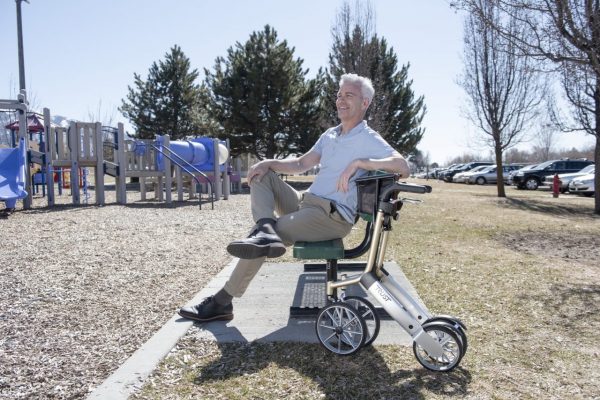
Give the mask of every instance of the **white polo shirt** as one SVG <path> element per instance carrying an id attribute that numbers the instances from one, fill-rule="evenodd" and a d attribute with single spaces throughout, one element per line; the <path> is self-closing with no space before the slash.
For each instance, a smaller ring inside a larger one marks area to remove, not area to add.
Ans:
<path id="1" fill-rule="evenodd" d="M 337 180 L 347 166 L 356 159 L 381 159 L 391 156 L 394 150 L 379 134 L 368 126 L 366 121 L 363 121 L 346 134 L 340 136 L 341 125 L 329 129 L 321 135 L 311 150 L 320 154 L 320 170 L 308 191 L 317 196 L 333 201 L 339 213 L 350 223 L 354 223 L 357 210 L 357 196 L 355 180 L 367 174 L 367 170 L 359 169 L 350 180 L 347 192 L 337 191 Z"/>

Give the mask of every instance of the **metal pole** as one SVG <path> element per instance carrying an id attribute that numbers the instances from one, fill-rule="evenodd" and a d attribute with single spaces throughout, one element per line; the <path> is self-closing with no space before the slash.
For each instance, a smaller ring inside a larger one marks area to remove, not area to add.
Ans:
<path id="1" fill-rule="evenodd" d="M 19 80 L 20 90 L 26 90 L 25 82 L 24 59 L 23 43 L 22 26 L 21 9 L 21 5 L 22 1 L 28 2 L 28 0 L 16 0 L 17 20 L 18 47 L 19 74 Z"/>

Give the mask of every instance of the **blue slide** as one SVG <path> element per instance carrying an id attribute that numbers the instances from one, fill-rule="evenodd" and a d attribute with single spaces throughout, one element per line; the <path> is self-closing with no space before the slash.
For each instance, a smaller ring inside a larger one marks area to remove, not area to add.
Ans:
<path id="1" fill-rule="evenodd" d="M 19 142 L 19 147 L 12 149 L 0 149 L 0 201 L 6 201 L 6 208 L 14 208 L 17 200 L 24 198 L 29 194 L 24 190 L 26 177 L 26 156 L 25 139 L 21 138 Z"/>

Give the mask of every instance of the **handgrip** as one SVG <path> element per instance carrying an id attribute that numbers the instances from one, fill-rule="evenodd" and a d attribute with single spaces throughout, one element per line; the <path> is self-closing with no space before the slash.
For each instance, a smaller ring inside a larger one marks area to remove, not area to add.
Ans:
<path id="1" fill-rule="evenodd" d="M 433 187 L 426 185 L 421 185 L 406 183 L 394 183 L 384 189 L 381 195 L 381 199 L 384 201 L 388 201 L 392 193 L 397 192 L 405 192 L 423 194 L 427 193 L 431 193 Z"/>

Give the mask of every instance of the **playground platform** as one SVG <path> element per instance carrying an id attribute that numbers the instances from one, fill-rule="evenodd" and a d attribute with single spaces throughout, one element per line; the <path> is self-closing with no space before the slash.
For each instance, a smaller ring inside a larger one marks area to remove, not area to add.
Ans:
<path id="1" fill-rule="evenodd" d="M 220 342 L 249 342 L 253 341 L 270 342 L 297 342 L 318 343 L 314 325 L 314 317 L 290 317 L 290 307 L 297 303 L 303 289 L 302 281 L 307 277 L 302 263 L 266 263 L 261 269 L 242 298 L 234 299 L 234 319 L 230 321 L 219 321 L 195 325 L 200 329 L 192 333 L 198 338 Z M 134 353 L 128 360 L 89 395 L 87 399 L 125 399 L 144 384 L 145 380 L 182 337 L 187 333 L 194 323 L 184 319 L 175 314 L 160 330 Z M 412 341 L 408 334 L 393 321 L 382 319 L 380 333 L 374 344 L 412 345 Z M 221 289 L 233 270 L 237 259 L 234 259 L 188 303 L 197 304 L 205 297 L 209 296 Z M 406 289 L 416 298 L 420 300 L 416 292 L 396 263 L 385 263 L 385 268 Z M 311 276 L 319 273 L 309 272 Z"/>

